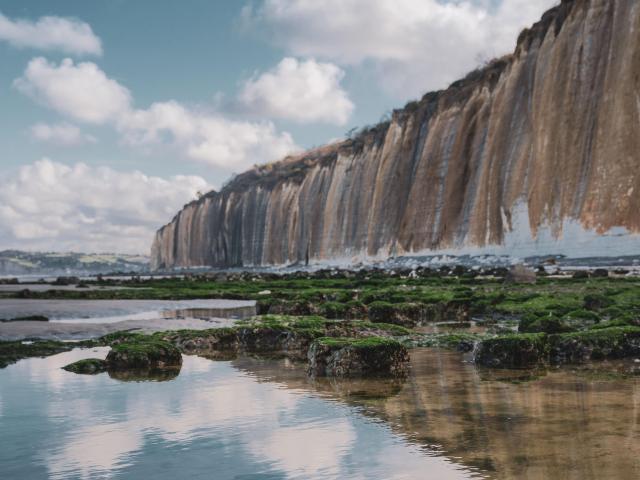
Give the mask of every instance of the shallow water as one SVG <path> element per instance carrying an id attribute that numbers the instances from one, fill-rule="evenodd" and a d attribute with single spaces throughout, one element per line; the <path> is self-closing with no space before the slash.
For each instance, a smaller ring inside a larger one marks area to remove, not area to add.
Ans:
<path id="1" fill-rule="evenodd" d="M 0 299 L 0 317 L 6 319 L 36 315 L 42 315 L 47 317 L 52 321 L 67 323 L 80 323 L 84 322 L 99 323 L 111 323 L 128 320 L 174 319 L 179 318 L 244 318 L 255 314 L 255 301 L 244 301 L 219 299 L 201 300 L 72 300 L 29 299 Z"/>
<path id="2" fill-rule="evenodd" d="M 256 315 L 255 301 L 222 300 L 218 299 L 204 300 L 163 301 L 157 300 L 58 300 L 36 299 L 0 299 L 0 317 L 9 319 L 34 315 L 42 315 L 48 317 L 51 321 L 22 321 L 0 322 L 0 340 L 21 340 L 35 338 L 65 340 L 76 340 L 97 337 L 120 330 L 135 330 L 148 333 L 167 330 L 192 329 L 203 329 L 230 326 L 237 320 Z"/>
<path id="3" fill-rule="evenodd" d="M 72 351 L 44 359 L 28 359 L 0 371 L 0 464 L 3 478 L 302 478 L 502 478 L 563 479 L 638 478 L 640 474 L 640 381 L 633 363 L 601 364 L 593 368 L 508 372 L 479 370 L 463 361 L 459 354 L 426 349 L 412 351 L 412 374 L 405 382 L 309 380 L 300 364 L 244 357 L 222 362 L 186 355 L 180 375 L 148 382 L 123 381 L 104 374 L 83 377 L 59 369 L 77 358 L 106 355 L 106 349 Z"/>

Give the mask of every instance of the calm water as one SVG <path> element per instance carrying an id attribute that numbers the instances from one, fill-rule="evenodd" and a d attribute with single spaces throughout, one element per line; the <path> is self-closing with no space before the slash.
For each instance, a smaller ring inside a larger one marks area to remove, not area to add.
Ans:
<path id="1" fill-rule="evenodd" d="M 413 373 L 405 382 L 308 380 L 301 366 L 284 361 L 241 358 L 230 361 L 215 361 L 188 355 L 178 376 L 164 381 L 124 381 L 104 375 L 80 377 L 59 368 L 79 358 L 106 355 L 106 349 L 69 352 L 44 359 L 27 359 L 0 371 L 0 477 L 4 479 L 71 478 L 214 478 L 218 479 L 309 478 L 463 478 L 628 479 L 640 477 L 640 379 L 633 375 L 634 363 L 614 364 L 609 369 L 541 372 L 485 372 L 463 362 L 459 354 L 420 349 L 412 352 Z"/>
<path id="2" fill-rule="evenodd" d="M 199 329 L 229 326 L 239 319 L 247 318 L 256 314 L 255 301 L 224 300 L 220 299 L 171 301 L 161 300 L 60 300 L 38 299 L 0 299 L 0 318 L 9 319 L 35 315 L 44 315 L 51 321 L 22 321 L 0 322 L 0 340 L 20 340 L 32 338 L 67 340 L 74 340 L 98 337 L 118 330 L 137 330 L 149 333 L 157 331 L 185 329 Z"/>
<path id="3" fill-rule="evenodd" d="M 128 320 L 141 320 L 191 318 L 244 318 L 255 314 L 255 301 L 226 300 L 222 299 L 194 300 L 68 300 L 34 299 L 1 299 L 0 304 L 0 318 L 14 318 L 35 315 L 44 315 L 52 321 L 64 323 L 112 323 Z"/>

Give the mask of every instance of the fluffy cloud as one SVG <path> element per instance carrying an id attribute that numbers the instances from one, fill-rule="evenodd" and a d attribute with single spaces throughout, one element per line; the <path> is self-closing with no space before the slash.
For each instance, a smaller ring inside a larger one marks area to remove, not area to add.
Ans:
<path id="1" fill-rule="evenodd" d="M 32 138 L 38 141 L 51 143 L 64 146 L 72 146 L 81 145 L 87 143 L 94 143 L 98 140 L 91 135 L 85 134 L 76 126 L 63 121 L 62 123 L 52 124 L 39 123 L 32 126 L 30 130 Z"/>
<path id="2" fill-rule="evenodd" d="M 76 64 L 70 59 L 65 59 L 58 65 L 49 62 L 41 56 L 30 61 L 22 77 L 15 80 L 14 85 L 18 90 L 32 98 L 36 101 L 74 119 L 90 123 L 99 124 L 116 119 L 130 108 L 131 96 L 128 90 L 116 81 L 107 77 L 105 73 L 95 64 L 91 62 L 84 62 Z"/>
<path id="3" fill-rule="evenodd" d="M 238 97 L 239 102 L 249 111 L 275 118 L 283 118 L 305 123 L 316 121 L 344 125 L 352 113 L 354 106 L 340 85 L 344 72 L 338 67 L 330 63 L 320 63 L 312 59 L 300 62 L 294 58 L 284 58 L 275 68 L 251 79 L 245 83 Z"/>
<path id="4" fill-rule="evenodd" d="M 193 111 L 174 101 L 153 103 L 148 109 L 131 111 L 120 119 L 118 127 L 126 141 L 131 144 L 144 145 L 156 145 L 168 142 L 181 149 L 184 155 L 191 159 L 224 168 L 238 170 L 248 167 L 255 163 L 260 163 L 279 159 L 298 149 L 289 133 L 279 133 L 271 122 L 251 122 L 231 120 L 215 113 Z"/>
<path id="5" fill-rule="evenodd" d="M 126 143 L 148 147 L 171 145 L 188 158 L 235 171 L 254 164 L 276 160 L 298 149 L 291 137 L 287 132 L 279 133 L 271 122 L 249 122 L 233 120 L 214 112 L 208 112 L 186 107 L 175 101 L 154 103 L 148 109 L 133 109 L 130 91 L 115 80 L 110 78 L 94 63 L 86 62 L 75 64 L 71 59 L 65 59 L 58 66 L 41 58 L 31 60 L 22 77 L 15 80 L 13 85 L 22 93 L 68 117 L 85 123 L 111 125 L 118 130 Z"/>
<path id="6" fill-rule="evenodd" d="M 148 176 L 136 171 L 124 173 L 105 167 L 91 167 L 81 163 L 69 166 L 45 159 L 22 167 L 14 174 L 0 179 L 0 244 L 8 248 L 24 248 L 59 251 L 66 250 L 106 252 L 139 253 L 148 251 L 155 231 L 159 225 L 164 224 L 185 203 L 195 198 L 198 191 L 204 192 L 210 189 L 204 179 L 196 176 L 178 176 L 167 179 Z"/>
<path id="7" fill-rule="evenodd" d="M 42 17 L 35 22 L 20 19 L 12 20 L 0 13 L 0 41 L 3 40 L 17 47 L 26 47 L 47 50 L 57 50 L 72 54 L 83 54 L 102 55 L 101 41 L 93 32 L 91 28 L 87 23 L 77 20 L 51 16 Z"/>
<path id="8" fill-rule="evenodd" d="M 497 3 L 488 1 L 390 0 L 262 0 L 257 8 L 246 7 L 243 13 L 244 19 L 252 24 L 266 26 L 275 42 L 297 56 L 312 56 L 331 60 L 342 65 L 354 65 L 371 64 L 378 74 L 383 85 L 401 97 L 418 95 L 430 89 L 441 88 L 473 68 L 480 61 L 511 51 L 520 30 L 538 19 L 544 10 L 555 4 L 558 0 L 502 0 Z"/>

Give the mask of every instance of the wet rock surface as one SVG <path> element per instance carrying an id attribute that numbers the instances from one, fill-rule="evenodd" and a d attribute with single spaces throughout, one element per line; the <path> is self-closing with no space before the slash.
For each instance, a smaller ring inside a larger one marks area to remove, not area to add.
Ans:
<path id="1" fill-rule="evenodd" d="M 331 338 L 324 338 L 316 340 L 311 346 L 308 353 L 308 372 L 311 377 L 342 377 L 346 378 L 359 377 L 395 377 L 402 378 L 408 374 L 409 355 L 405 346 L 394 340 L 374 337 L 365 339 Z"/>
<path id="2" fill-rule="evenodd" d="M 640 328 L 633 326 L 625 326 L 589 330 L 577 332 L 554 334 L 541 333 L 509 335 L 481 340 L 477 346 L 474 357 L 475 363 L 484 366 L 496 368 L 514 368 L 529 367 L 541 364 L 577 364 L 584 363 L 594 360 L 617 359 L 640 356 Z"/>

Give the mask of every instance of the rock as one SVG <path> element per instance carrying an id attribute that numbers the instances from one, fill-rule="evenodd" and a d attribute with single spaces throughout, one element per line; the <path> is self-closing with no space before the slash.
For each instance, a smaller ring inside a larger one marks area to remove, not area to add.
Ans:
<path id="1" fill-rule="evenodd" d="M 595 278 L 605 278 L 609 276 L 609 273 L 607 269 L 599 268 L 597 269 L 596 269 L 592 272 L 592 276 Z"/>
<path id="2" fill-rule="evenodd" d="M 548 363 L 554 364 L 581 363 L 593 360 L 614 359 L 633 357 L 640 355 L 640 328 L 633 326 L 600 328 L 577 332 L 548 335 L 543 333 L 531 334 L 512 334 L 483 340 L 479 343 L 475 353 L 474 362 L 480 365 L 495 368 L 519 368 Z"/>
<path id="3" fill-rule="evenodd" d="M 347 338 L 325 338 L 317 339 L 311 346 L 308 353 L 308 375 L 315 377 L 347 377 L 351 378 L 366 377 L 383 377 L 402 378 L 408 374 L 409 356 L 406 347 L 397 341 L 378 337 L 371 337 L 359 339 Z"/>
<path id="4" fill-rule="evenodd" d="M 581 363 L 593 360 L 614 359 L 632 357 L 640 355 L 640 328 L 631 326 L 615 327 L 578 332 L 567 334 L 549 336 L 550 352 L 550 361 L 555 364 L 574 363 Z"/>
<path id="5" fill-rule="evenodd" d="M 107 370 L 107 363 L 105 360 L 93 358 L 84 359 L 65 366 L 63 369 L 70 372 L 80 374 L 89 374 L 89 375 L 101 373 Z"/>
<path id="6" fill-rule="evenodd" d="M 511 334 L 483 340 L 478 344 L 474 358 L 474 362 L 479 365 L 495 368 L 516 368 L 529 367 L 537 364 L 544 363 L 547 359 L 547 348 L 546 335 L 542 333 L 536 333 L 532 334 Z"/>
<path id="7" fill-rule="evenodd" d="M 505 283 L 536 283 L 536 274 L 534 270 L 522 264 L 518 264 L 511 267 L 505 278 Z"/>
<path id="8" fill-rule="evenodd" d="M 573 273 L 572 278 L 577 279 L 587 279 L 590 277 L 589 272 L 588 272 L 584 270 L 578 270 Z"/>
<path id="9" fill-rule="evenodd" d="M 182 357 L 180 351 L 173 345 L 165 341 L 159 340 L 151 340 L 143 342 L 122 343 L 113 346 L 106 359 L 109 370 L 150 370 L 181 366 L 182 362 Z"/>

